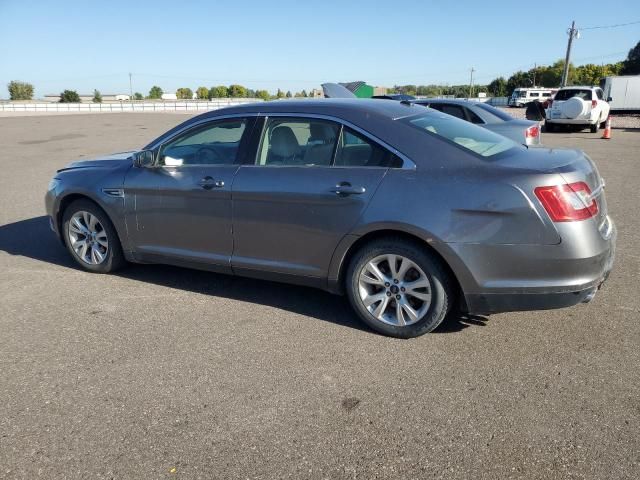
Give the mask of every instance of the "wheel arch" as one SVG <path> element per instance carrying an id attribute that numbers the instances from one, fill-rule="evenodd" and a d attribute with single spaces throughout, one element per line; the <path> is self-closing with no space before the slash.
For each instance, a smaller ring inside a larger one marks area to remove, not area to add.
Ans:
<path id="1" fill-rule="evenodd" d="M 65 235 L 63 229 L 63 223 L 64 213 L 69 206 L 74 202 L 78 200 L 86 200 L 94 204 L 103 211 L 113 226 L 117 235 L 121 246 L 124 247 L 122 235 L 118 227 L 118 223 L 114 221 L 107 208 L 99 201 L 86 193 L 76 192 L 70 192 L 60 199 L 55 219 L 57 228 L 60 233 L 60 239 L 63 244 L 66 244 Z"/>
<path id="2" fill-rule="evenodd" d="M 370 242 L 384 238 L 401 238 L 417 245 L 432 253 L 441 263 L 451 278 L 457 303 L 462 310 L 466 309 L 465 295 L 456 270 L 463 267 L 460 261 L 455 259 L 444 243 L 435 241 L 430 237 L 395 226 L 370 230 L 360 236 L 348 235 L 343 241 L 334 254 L 328 280 L 329 284 L 329 290 L 335 293 L 343 294 L 345 290 L 345 275 L 351 260 L 357 251 Z M 455 270 L 451 264 L 455 262 L 457 264 Z"/>

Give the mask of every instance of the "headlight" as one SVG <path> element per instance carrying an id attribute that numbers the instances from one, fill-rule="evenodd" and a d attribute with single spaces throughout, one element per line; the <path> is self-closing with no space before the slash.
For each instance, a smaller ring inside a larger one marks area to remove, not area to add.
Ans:
<path id="1" fill-rule="evenodd" d="M 48 185 L 48 190 L 51 191 L 55 190 L 58 187 L 60 180 L 56 178 L 52 178 L 54 179 L 51 179 Z"/>

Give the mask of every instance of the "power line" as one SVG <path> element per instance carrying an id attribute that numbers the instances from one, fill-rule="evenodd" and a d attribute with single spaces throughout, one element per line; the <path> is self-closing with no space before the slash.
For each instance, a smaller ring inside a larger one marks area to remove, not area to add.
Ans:
<path id="1" fill-rule="evenodd" d="M 640 20 L 636 21 L 627 23 L 610 25 L 599 26 L 585 27 L 581 27 L 580 30 L 585 30 L 602 29 L 615 28 L 620 27 L 637 24 L 640 24 Z"/>

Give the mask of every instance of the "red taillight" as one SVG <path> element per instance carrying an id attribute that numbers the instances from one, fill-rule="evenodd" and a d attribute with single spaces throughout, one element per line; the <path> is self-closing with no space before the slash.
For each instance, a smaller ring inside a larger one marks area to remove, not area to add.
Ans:
<path id="1" fill-rule="evenodd" d="M 598 206 L 596 200 L 592 198 L 590 189 L 586 183 L 582 182 L 560 185 L 538 187 L 534 190 L 535 194 L 540 201 L 552 220 L 555 222 L 563 222 L 583 220 L 590 218 L 596 215 L 598 211 Z"/>
<path id="2" fill-rule="evenodd" d="M 591 104 L 592 108 L 595 108 L 597 105 L 597 100 L 592 100 Z"/>
<path id="3" fill-rule="evenodd" d="M 528 138 L 532 138 L 539 137 L 540 133 L 540 129 L 538 125 L 532 125 L 525 130 L 525 137 Z"/>

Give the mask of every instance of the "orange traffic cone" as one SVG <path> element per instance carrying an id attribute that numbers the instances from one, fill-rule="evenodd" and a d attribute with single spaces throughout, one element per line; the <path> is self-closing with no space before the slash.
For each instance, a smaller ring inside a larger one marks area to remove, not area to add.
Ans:
<path id="1" fill-rule="evenodd" d="M 600 138 L 605 139 L 611 139 L 611 116 L 609 115 L 606 121 L 603 136 Z"/>

